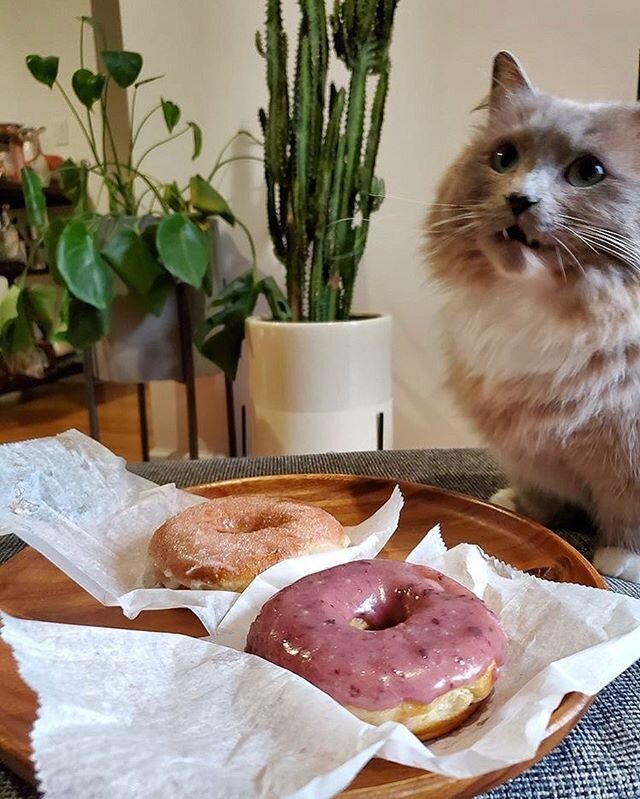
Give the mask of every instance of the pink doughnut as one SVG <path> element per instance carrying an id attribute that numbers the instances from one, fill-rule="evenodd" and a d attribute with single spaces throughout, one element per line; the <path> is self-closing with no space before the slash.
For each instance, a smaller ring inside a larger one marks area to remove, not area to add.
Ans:
<path id="1" fill-rule="evenodd" d="M 307 679 L 364 720 L 377 725 L 391 719 L 405 724 L 423 739 L 442 734 L 459 725 L 490 693 L 504 659 L 506 637 L 496 617 L 478 597 L 455 581 L 430 568 L 404 562 L 384 560 L 361 560 L 337 566 L 302 578 L 274 595 L 264 606 L 248 632 L 246 651 L 264 658 Z"/>

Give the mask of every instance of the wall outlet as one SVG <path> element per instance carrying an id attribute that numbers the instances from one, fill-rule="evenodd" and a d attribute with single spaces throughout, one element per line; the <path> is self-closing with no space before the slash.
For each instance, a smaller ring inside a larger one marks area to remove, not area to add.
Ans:
<path id="1" fill-rule="evenodd" d="M 69 144 L 68 122 L 66 118 L 57 118 L 53 124 L 53 138 L 55 146 L 64 146 Z"/>

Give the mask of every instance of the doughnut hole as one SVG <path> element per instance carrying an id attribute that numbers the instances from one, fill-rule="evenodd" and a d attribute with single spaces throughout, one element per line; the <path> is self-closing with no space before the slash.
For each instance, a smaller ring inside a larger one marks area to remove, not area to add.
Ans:
<path id="1" fill-rule="evenodd" d="M 352 627 L 362 630 L 375 632 L 395 627 L 405 622 L 411 614 L 415 602 L 418 598 L 414 591 L 410 588 L 399 588 L 389 594 L 383 589 L 367 598 L 357 610 L 357 614 L 349 623 Z"/>

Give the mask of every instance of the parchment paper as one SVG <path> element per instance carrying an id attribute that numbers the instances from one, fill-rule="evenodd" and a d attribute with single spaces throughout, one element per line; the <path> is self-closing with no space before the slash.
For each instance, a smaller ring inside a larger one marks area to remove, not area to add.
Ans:
<path id="1" fill-rule="evenodd" d="M 141 610 L 187 607 L 196 613 L 208 631 L 212 631 L 240 594 L 233 592 L 155 588 L 146 549 L 153 533 L 166 519 L 189 506 L 206 500 L 168 485 L 159 486 L 127 471 L 125 462 L 99 443 L 73 429 L 60 435 L 0 446 L 0 534 L 15 533 L 47 558 L 106 607 L 120 605 L 128 618 L 135 618 Z M 352 544 L 344 549 L 285 561 L 270 568 L 264 578 L 277 582 L 294 574 L 301 575 L 351 560 L 376 556 L 396 528 L 403 500 L 397 487 L 388 502 L 369 519 L 356 526 L 345 528 Z"/>

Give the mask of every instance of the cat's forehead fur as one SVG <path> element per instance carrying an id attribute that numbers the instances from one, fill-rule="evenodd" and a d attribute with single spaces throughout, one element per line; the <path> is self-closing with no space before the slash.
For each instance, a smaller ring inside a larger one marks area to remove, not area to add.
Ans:
<path id="1" fill-rule="evenodd" d="M 499 140 L 507 138 L 538 149 L 548 157 L 563 161 L 587 152 L 595 154 L 605 162 L 620 154 L 628 165 L 640 169 L 640 110 L 637 104 L 614 102 L 583 103 L 550 95 L 536 90 L 524 90 L 505 95 L 499 104 L 491 108 L 481 139 L 492 144 Z"/>

